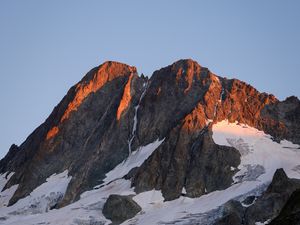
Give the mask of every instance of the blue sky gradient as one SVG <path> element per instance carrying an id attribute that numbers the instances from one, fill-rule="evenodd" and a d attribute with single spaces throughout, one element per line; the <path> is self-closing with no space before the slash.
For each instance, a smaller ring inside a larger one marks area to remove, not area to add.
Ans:
<path id="1" fill-rule="evenodd" d="M 80 80 L 87 71 L 107 60 L 115 60 L 136 66 L 139 72 L 150 76 L 153 71 L 182 58 L 192 58 L 218 75 L 244 80 L 256 87 L 259 91 L 272 93 L 280 99 L 293 95 L 300 96 L 300 1 L 284 1 L 270 0 L 240 1 L 236 0 L 222 1 L 167 1 L 76 1 L 2 0 L 0 4 L 0 99 L 1 103 L 0 130 L 0 157 L 4 156 L 12 142 L 20 145 L 36 127 L 43 122 L 73 84 Z"/>

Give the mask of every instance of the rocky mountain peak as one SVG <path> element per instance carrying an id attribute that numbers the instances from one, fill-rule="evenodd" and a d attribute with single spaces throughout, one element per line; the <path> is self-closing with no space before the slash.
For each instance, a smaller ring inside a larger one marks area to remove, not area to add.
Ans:
<path id="1" fill-rule="evenodd" d="M 101 89 L 106 83 L 111 81 L 119 77 L 129 77 L 128 82 L 125 88 L 122 100 L 119 107 L 117 114 L 118 121 L 121 115 L 121 114 L 128 105 L 131 97 L 130 92 L 130 86 L 133 75 L 137 75 L 137 71 L 135 67 L 126 65 L 122 63 L 112 61 L 108 61 L 95 68 L 90 71 L 80 82 L 75 85 L 75 92 L 72 99 L 68 104 L 66 109 L 60 119 L 60 123 L 50 128 L 46 136 L 46 140 L 49 140 L 55 136 L 56 136 L 59 131 L 59 124 L 63 123 L 69 117 L 72 112 L 77 110 L 84 100 L 92 93 L 94 93 Z"/>
<path id="2" fill-rule="evenodd" d="M 98 91 L 102 86 L 108 82 L 113 80 L 118 77 L 123 76 L 129 76 L 137 73 L 136 67 L 132 67 L 122 63 L 110 61 L 107 61 L 98 67 L 96 72 L 93 74 L 89 74 L 82 79 L 76 86 L 76 93 L 73 99 L 69 104 L 67 109 L 61 119 L 61 122 L 68 118 L 71 112 L 76 110 L 82 102 L 90 93 Z"/>
<path id="3" fill-rule="evenodd" d="M 9 205 L 13 205 L 21 199 L 27 196 L 53 174 L 58 174 L 67 170 L 70 180 L 63 195 L 57 202 L 56 207 L 61 207 L 78 200 L 83 192 L 107 185 L 115 180 L 127 179 L 135 193 L 139 193 L 152 190 L 160 190 L 164 200 L 174 200 L 183 195 L 193 198 L 218 190 L 229 188 L 234 182 L 233 177 L 237 171 L 244 153 L 251 153 L 251 148 L 240 140 L 226 140 L 230 145 L 217 145 L 213 138 L 213 127 L 222 121 L 228 123 L 241 124 L 265 132 L 278 142 L 284 139 L 300 144 L 300 102 L 295 96 L 281 102 L 272 95 L 261 93 L 249 84 L 236 79 L 229 79 L 218 76 L 191 59 L 184 59 L 155 71 L 150 79 L 138 75 L 135 67 L 116 62 L 108 61 L 88 72 L 83 79 L 72 87 L 44 123 L 39 126 L 20 147 L 13 145 L 4 159 L 0 161 L 0 173 L 14 172 L 5 185 L 3 191 L 18 186 L 9 201 Z M 117 167 L 111 181 L 106 177 Z M 276 176 L 282 180 L 285 176 L 279 171 Z M 135 166 L 131 167 L 131 159 Z"/>

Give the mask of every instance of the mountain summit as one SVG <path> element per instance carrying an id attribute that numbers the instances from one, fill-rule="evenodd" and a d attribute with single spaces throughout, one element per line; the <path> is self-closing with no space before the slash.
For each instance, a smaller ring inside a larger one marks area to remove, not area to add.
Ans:
<path id="1" fill-rule="evenodd" d="M 222 224 L 228 216 L 236 221 L 241 217 L 248 220 L 235 224 L 253 224 L 273 219 L 277 216 L 292 193 L 300 187 L 298 181 L 289 178 L 300 178 L 300 104 L 298 98 L 292 96 L 281 102 L 272 95 L 261 93 L 250 85 L 236 79 L 227 79 L 214 74 L 191 59 L 184 59 L 154 72 L 150 79 L 138 75 L 136 68 L 117 62 L 108 61 L 89 71 L 82 80 L 72 87 L 46 120 L 20 146 L 12 145 L 7 154 L 0 162 L 2 192 L 0 199 L 0 220 L 8 224 L 18 224 L 16 218 L 24 220 L 24 224 L 36 224 L 42 222 L 52 224 L 103 224 L 111 222 L 129 224 L 178 224 L 218 224 Z M 285 182 L 292 185 L 288 192 L 279 188 L 278 196 L 284 196 L 275 210 L 270 202 L 275 201 L 266 188 L 276 170 L 282 167 L 287 173 L 283 179 L 277 179 L 275 183 Z M 251 204 L 265 204 L 267 213 L 250 210 L 247 214 L 245 199 L 251 196 L 255 199 Z M 169 216 L 159 213 L 155 208 L 169 211 Z M 68 219 L 59 217 L 60 212 L 69 213 Z M 33 222 L 28 215 L 37 214 Z M 228 213 L 219 213 L 230 208 Z M 105 217 L 101 212 L 105 206 Z"/>

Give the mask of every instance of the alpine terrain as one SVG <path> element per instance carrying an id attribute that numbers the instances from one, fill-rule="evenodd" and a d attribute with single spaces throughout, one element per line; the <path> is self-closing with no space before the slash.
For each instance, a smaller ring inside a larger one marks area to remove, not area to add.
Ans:
<path id="1" fill-rule="evenodd" d="M 105 224 L 148 225 L 156 224 L 193 225 L 300 225 L 300 100 L 293 96 L 281 102 L 275 96 L 257 91 L 254 87 L 239 80 L 223 78 L 214 74 L 191 59 L 178 61 L 153 73 L 149 78 L 143 75 L 139 76 L 135 67 L 117 62 L 108 61 L 88 72 L 77 84 L 72 87 L 46 120 L 20 146 L 12 145 L 7 154 L 0 162 L 0 224 L 11 225 L 99 225 Z"/>

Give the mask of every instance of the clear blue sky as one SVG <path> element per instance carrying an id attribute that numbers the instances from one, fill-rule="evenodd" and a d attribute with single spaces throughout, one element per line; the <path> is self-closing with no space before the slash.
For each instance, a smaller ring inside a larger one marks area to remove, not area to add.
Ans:
<path id="1" fill-rule="evenodd" d="M 0 5 L 0 99 L 1 103 L 0 120 L 0 158 L 4 155 L 12 143 L 21 144 L 36 127 L 43 122 L 71 86 L 82 78 L 88 70 L 106 60 L 117 60 L 137 67 L 139 72 L 150 76 L 153 71 L 182 58 L 192 58 L 221 76 L 235 77 L 251 84 L 259 90 L 275 94 L 278 98 L 283 99 L 287 96 L 294 95 L 300 96 L 300 1 L 267 0 L 247 1 L 216 1 L 212 0 L 202 1 L 152 1 L 79 1 L 1 0 Z"/>

